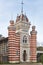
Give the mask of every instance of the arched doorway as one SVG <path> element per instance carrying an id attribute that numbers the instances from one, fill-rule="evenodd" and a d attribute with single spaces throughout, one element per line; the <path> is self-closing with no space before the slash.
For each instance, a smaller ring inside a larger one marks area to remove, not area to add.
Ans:
<path id="1" fill-rule="evenodd" d="M 26 55 L 26 50 L 24 50 L 23 53 L 23 61 L 26 61 L 26 59 L 27 53 Z"/>

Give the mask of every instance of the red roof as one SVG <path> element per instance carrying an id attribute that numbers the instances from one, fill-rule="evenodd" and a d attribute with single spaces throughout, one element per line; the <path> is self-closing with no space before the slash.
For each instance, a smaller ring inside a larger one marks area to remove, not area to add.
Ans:
<path id="1" fill-rule="evenodd" d="M 22 14 L 19 16 L 17 16 L 16 22 L 17 22 L 21 19 L 23 22 L 24 18 L 28 23 L 28 19 L 26 15 Z"/>

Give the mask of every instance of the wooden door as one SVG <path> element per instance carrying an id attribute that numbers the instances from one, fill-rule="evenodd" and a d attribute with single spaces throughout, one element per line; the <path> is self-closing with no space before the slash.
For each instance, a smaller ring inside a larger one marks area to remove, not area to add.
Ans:
<path id="1" fill-rule="evenodd" d="M 23 55 L 23 61 L 26 61 L 26 55 L 27 57 L 26 50 L 24 50 Z"/>

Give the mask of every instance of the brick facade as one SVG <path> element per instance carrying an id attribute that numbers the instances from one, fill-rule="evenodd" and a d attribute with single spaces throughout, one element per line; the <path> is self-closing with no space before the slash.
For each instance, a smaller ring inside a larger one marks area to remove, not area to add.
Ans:
<path id="1" fill-rule="evenodd" d="M 31 36 L 30 41 L 30 50 L 31 54 L 30 59 L 32 62 L 36 62 L 37 60 L 36 49 L 37 38 L 36 34 L 37 36 L 37 32 L 35 30 L 35 26 L 32 26 L 32 31 L 30 32 Z"/>
<path id="2" fill-rule="evenodd" d="M 30 26 L 30 23 L 27 22 L 27 17 L 25 15 L 22 15 L 22 17 L 21 17 L 21 15 L 17 17 L 19 17 L 19 21 L 18 18 L 16 19 L 17 22 L 16 22 L 16 24 L 14 23 L 14 21 L 12 20 L 10 21 L 10 24 L 8 28 L 8 58 L 10 63 L 17 63 L 17 62 L 20 62 L 20 59 L 24 62 L 22 57 L 23 57 L 23 54 L 22 54 L 24 50 L 26 51 L 25 53 L 27 54 L 27 57 L 28 58 L 26 62 L 36 62 L 37 61 L 37 58 L 36 58 L 36 43 L 37 43 L 37 32 L 35 31 L 35 26 L 32 26 L 32 31 L 30 32 L 30 36 L 29 33 L 27 32 Z M 22 39 L 21 37 L 23 37 L 24 34 L 28 36 L 26 36 L 27 37 L 27 42 L 26 42 L 27 44 L 23 44 L 23 42 L 21 41 Z M 25 24 L 26 23 L 26 25 L 25 26 L 23 25 L 23 26 L 21 26 L 22 22 L 21 21 L 23 21 L 23 24 Z M 22 20 L 22 17 L 23 17 L 23 20 Z M 18 28 L 18 25 L 19 25 L 19 28 Z M 29 37 L 29 40 L 28 37 Z M 26 28 L 26 27 L 28 27 Z M 23 32 L 23 31 L 25 31 Z M 25 33 L 26 32 L 26 34 Z M 30 45 L 28 46 L 28 45 Z M 23 47 L 25 47 L 23 48 Z M 23 51 L 21 52 L 21 51 Z M 26 18 L 25 17 L 26 17 Z M 21 19 L 20 18 L 21 18 Z M 20 29 L 21 28 L 21 29 Z M 18 29 L 19 29 L 19 30 Z M 26 29 L 27 29 L 27 30 Z M 21 36 L 22 35 L 22 36 Z M 22 44 L 22 45 L 21 45 Z M 22 46 L 22 47 L 21 47 Z M 20 54 L 21 54 L 21 55 Z M 28 56 L 29 55 L 29 56 Z M 25 56 L 24 56 L 25 57 Z M 21 58 L 20 58 L 21 57 Z"/>

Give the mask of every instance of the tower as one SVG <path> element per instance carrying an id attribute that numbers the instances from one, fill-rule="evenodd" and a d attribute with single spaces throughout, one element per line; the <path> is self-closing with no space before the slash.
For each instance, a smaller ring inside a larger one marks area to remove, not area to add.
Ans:
<path id="1" fill-rule="evenodd" d="M 20 35 L 20 62 L 25 62 L 23 61 L 29 62 L 30 60 L 30 44 L 29 39 L 29 35 L 28 31 L 29 33 L 30 23 L 26 15 L 22 14 L 19 16 L 17 16 L 16 23 L 15 27 L 16 25 L 16 33 L 19 33 Z"/>
<path id="2" fill-rule="evenodd" d="M 18 15 L 17 16 L 15 24 L 13 20 L 10 20 L 10 24 L 8 28 L 8 39 L 9 43 L 8 44 L 8 58 L 10 63 L 14 63 L 23 62 L 36 62 L 36 47 L 37 39 L 36 41 L 37 37 L 37 32 L 35 30 L 35 26 L 32 26 L 32 31 L 31 31 L 29 36 L 29 32 L 30 26 L 31 25 L 29 21 L 29 20 L 25 14 L 23 14 L 23 1 L 22 4 L 22 8 L 21 13 L 22 14 Z"/>
<path id="3" fill-rule="evenodd" d="M 37 48 L 36 44 L 37 42 L 37 31 L 35 30 L 35 26 L 32 26 L 32 31 L 29 33 L 31 34 L 30 41 L 30 54 L 31 52 L 30 58 L 31 62 L 37 62 L 37 56 L 36 52 Z"/>
<path id="4" fill-rule="evenodd" d="M 20 45 L 19 41 L 20 39 L 19 38 L 19 34 L 16 34 L 16 29 L 14 25 L 14 21 L 12 20 L 10 20 L 10 26 L 8 28 L 8 59 L 10 63 L 16 63 L 20 61 L 20 57 L 19 59 L 20 55 L 20 46 L 19 43 Z"/>

